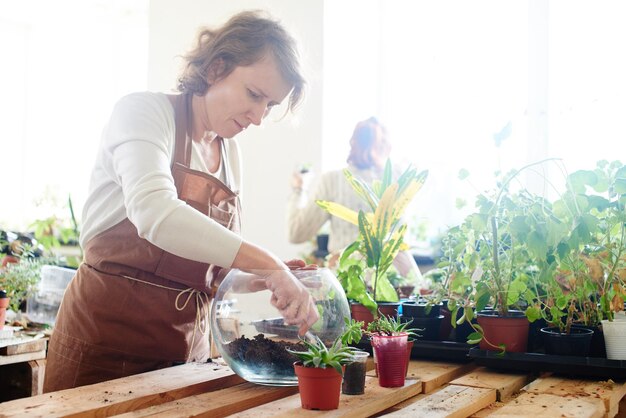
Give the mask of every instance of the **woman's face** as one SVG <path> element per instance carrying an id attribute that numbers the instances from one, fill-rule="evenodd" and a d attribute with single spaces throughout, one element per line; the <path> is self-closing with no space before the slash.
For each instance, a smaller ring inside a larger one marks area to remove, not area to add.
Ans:
<path id="1" fill-rule="evenodd" d="M 238 66 L 227 76 L 214 82 L 209 81 L 210 86 L 205 97 L 208 125 L 207 130 L 211 130 L 219 136 L 226 138 L 231 138 L 247 128 L 250 124 L 259 125 L 272 108 L 282 102 L 292 89 L 292 85 L 286 82 L 280 73 L 273 57 L 269 55 L 249 66 Z"/>
<path id="2" fill-rule="evenodd" d="M 384 167 L 385 164 L 390 154 L 391 150 L 391 145 L 387 138 L 386 132 L 380 125 L 376 125 L 376 139 L 372 147 L 372 151 L 371 153 L 374 165 L 380 168 Z"/>

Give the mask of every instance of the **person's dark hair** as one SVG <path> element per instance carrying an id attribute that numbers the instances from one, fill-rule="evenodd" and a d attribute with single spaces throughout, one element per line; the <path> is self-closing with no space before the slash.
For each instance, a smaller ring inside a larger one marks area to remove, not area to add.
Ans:
<path id="1" fill-rule="evenodd" d="M 273 54 L 282 76 L 289 83 L 293 85 L 288 104 L 288 110 L 292 111 L 303 100 L 305 81 L 301 73 L 296 43 L 292 36 L 285 30 L 281 24 L 262 11 L 245 11 L 232 16 L 227 23 L 215 30 L 204 28 L 199 32 L 196 47 L 183 57 L 186 62 L 184 69 L 178 80 L 178 90 L 184 93 L 192 93 L 196 95 L 205 95 L 209 87 L 208 79 L 209 71 L 215 71 L 214 78 L 218 80 L 228 76 L 236 67 L 252 65 L 261 59 L 268 53 Z"/>
<path id="2" fill-rule="evenodd" d="M 363 121 L 357 123 L 353 132 L 350 142 L 351 147 L 347 162 L 359 169 L 368 169 L 375 165 L 374 157 L 373 153 L 379 148 L 379 142 L 386 138 L 379 138 L 378 131 L 380 129 L 383 136 L 386 135 L 386 129 L 375 117 L 371 117 Z"/>

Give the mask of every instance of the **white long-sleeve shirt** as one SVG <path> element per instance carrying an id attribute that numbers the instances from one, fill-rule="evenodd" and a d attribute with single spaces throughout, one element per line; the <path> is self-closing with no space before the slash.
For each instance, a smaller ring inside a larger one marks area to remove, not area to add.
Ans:
<path id="1" fill-rule="evenodd" d="M 356 211 L 363 210 L 371 213 L 371 208 L 357 195 L 345 177 L 343 170 L 336 170 L 322 174 L 312 194 L 309 196 L 306 190 L 294 190 L 288 202 L 288 221 L 289 241 L 293 243 L 303 243 L 315 236 L 325 222 L 330 221 L 330 229 L 328 249 L 331 253 L 340 251 L 356 240 L 358 236 L 358 227 L 337 217 L 331 215 L 316 204 L 315 200 L 324 200 L 338 203 Z M 373 180 L 382 176 L 382 172 L 371 170 L 359 170 L 352 166 L 348 168 L 353 175 L 370 184 Z"/>
<path id="2" fill-rule="evenodd" d="M 136 227 L 140 236 L 160 248 L 179 256 L 197 261 L 230 267 L 242 243 L 241 237 L 179 200 L 171 172 L 175 139 L 175 117 L 173 107 L 165 94 L 144 92 L 127 95 L 119 100 L 103 133 L 94 168 L 90 179 L 89 194 L 83 210 L 80 242 L 82 247 L 93 237 L 117 224 L 127 217 Z M 194 143 L 189 167 L 224 179 L 225 170 L 229 170 L 232 190 L 241 192 L 241 172 L 240 153 L 237 143 L 231 139 L 223 139 L 228 161 L 222 160 L 217 173 L 210 173 Z"/>

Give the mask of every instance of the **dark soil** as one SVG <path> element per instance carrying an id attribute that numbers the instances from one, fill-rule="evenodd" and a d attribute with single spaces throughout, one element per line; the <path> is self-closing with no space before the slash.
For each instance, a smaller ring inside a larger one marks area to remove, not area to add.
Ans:
<path id="1" fill-rule="evenodd" d="M 346 365 L 342 384 L 342 394 L 355 395 L 363 394 L 364 390 L 366 371 L 366 364 L 361 362 L 354 362 Z"/>
<path id="2" fill-rule="evenodd" d="M 276 341 L 265 338 L 264 334 L 257 334 L 252 340 L 243 336 L 224 346 L 228 354 L 234 361 L 238 361 L 243 363 L 250 367 L 257 369 L 270 369 L 274 374 L 294 375 L 293 363 L 299 359 L 285 349 L 287 348 L 297 351 L 306 351 L 306 347 L 301 343 L 294 343 L 280 340 Z"/>

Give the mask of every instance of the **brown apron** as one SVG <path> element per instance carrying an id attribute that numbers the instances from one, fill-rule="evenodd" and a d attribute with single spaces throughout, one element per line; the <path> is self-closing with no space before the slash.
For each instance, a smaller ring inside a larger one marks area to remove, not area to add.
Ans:
<path id="1" fill-rule="evenodd" d="M 53 334 L 50 340 L 44 386 L 46 392 L 90 384 L 166 367 L 182 362 L 207 360 L 210 345 L 206 334 L 210 293 L 210 279 L 219 272 L 219 267 L 182 258 L 167 252 L 139 237 L 136 227 L 127 219 L 91 239 L 85 246 L 85 259 L 67 289 L 57 317 Z M 236 233 L 240 231 L 240 211 L 238 195 L 213 176 L 189 168 L 191 155 L 190 122 L 191 95 L 180 95 L 175 98 L 176 134 L 172 172 L 179 198 Z M 222 141 L 222 165 L 229 184 L 225 150 Z"/>

